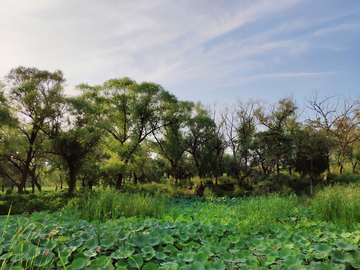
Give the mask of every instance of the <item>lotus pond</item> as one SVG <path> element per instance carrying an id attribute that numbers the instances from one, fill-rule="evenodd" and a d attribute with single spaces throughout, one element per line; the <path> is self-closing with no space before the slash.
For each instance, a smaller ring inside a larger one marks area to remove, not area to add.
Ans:
<path id="1" fill-rule="evenodd" d="M 298 206 L 295 198 L 281 198 L 276 196 L 267 198 L 205 200 L 192 197 L 185 197 L 166 199 L 167 211 L 156 217 L 121 217 L 104 222 L 80 220 L 76 211 L 40 212 L 35 213 L 0 217 L 0 269 L 142 269 L 146 270 L 167 269 L 201 270 L 206 269 L 360 269 L 360 253 L 359 249 L 360 231 L 360 224 L 353 224 L 347 227 L 315 219 L 310 207 Z"/>

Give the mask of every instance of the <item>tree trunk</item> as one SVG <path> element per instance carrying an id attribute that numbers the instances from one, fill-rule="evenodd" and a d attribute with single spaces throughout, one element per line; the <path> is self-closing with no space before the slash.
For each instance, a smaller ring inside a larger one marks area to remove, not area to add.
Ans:
<path id="1" fill-rule="evenodd" d="M 342 174 L 343 172 L 343 164 L 341 161 L 339 169 L 339 174 Z"/>
<path id="2" fill-rule="evenodd" d="M 72 195 L 74 192 L 76 181 L 76 176 L 74 168 L 70 168 L 69 171 L 70 169 L 69 175 L 70 179 L 69 180 L 69 195 Z"/>
<path id="3" fill-rule="evenodd" d="M 118 178 L 116 184 L 116 190 L 120 190 L 122 185 L 123 178 L 123 174 L 121 173 L 119 173 Z"/>
<path id="4" fill-rule="evenodd" d="M 352 165 L 352 173 L 355 173 L 356 168 L 357 164 L 357 162 L 354 162 Z"/>
<path id="5" fill-rule="evenodd" d="M 18 191 L 19 194 L 23 194 L 24 193 L 24 189 L 25 187 L 28 174 L 29 173 L 28 168 L 25 168 L 22 172 L 22 176 L 21 181 L 19 185 L 17 185 Z"/>
<path id="6" fill-rule="evenodd" d="M 134 185 L 137 185 L 138 181 L 138 178 L 136 173 L 134 170 L 133 174 L 134 180 Z"/>

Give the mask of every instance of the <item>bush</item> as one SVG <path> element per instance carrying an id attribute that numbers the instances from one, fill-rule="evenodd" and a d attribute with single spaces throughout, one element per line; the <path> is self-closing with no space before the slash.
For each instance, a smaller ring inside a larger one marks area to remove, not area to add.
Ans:
<path id="1" fill-rule="evenodd" d="M 213 199 L 218 198 L 218 196 L 216 192 L 215 193 L 213 189 L 209 187 L 205 187 L 204 192 L 203 194 L 206 199 Z"/>

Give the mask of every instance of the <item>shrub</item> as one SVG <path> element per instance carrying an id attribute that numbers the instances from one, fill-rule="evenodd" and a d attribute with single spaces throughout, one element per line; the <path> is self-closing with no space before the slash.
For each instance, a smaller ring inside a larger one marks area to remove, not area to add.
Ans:
<path id="1" fill-rule="evenodd" d="M 205 187 L 204 192 L 203 194 L 206 199 L 213 199 L 218 198 L 218 196 L 216 192 L 215 193 L 213 189 L 209 187 Z"/>

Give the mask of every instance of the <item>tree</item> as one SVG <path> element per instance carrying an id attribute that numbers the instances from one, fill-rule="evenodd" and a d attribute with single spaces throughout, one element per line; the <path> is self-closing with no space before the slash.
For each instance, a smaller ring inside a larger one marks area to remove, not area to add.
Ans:
<path id="1" fill-rule="evenodd" d="M 153 132 L 153 136 L 155 140 L 155 146 L 159 155 L 169 162 L 170 166 L 170 172 L 176 184 L 178 182 L 179 174 L 179 165 L 181 161 L 186 150 L 186 144 L 184 138 L 184 129 L 187 122 L 191 116 L 191 112 L 194 106 L 193 102 L 188 102 L 183 102 L 173 103 L 171 108 L 168 114 L 164 116 L 165 125 L 161 128 Z"/>
<path id="2" fill-rule="evenodd" d="M 13 179 L 18 189 L 18 193 L 22 193 L 29 175 L 34 183 L 41 191 L 41 187 L 37 181 L 38 176 L 36 173 L 36 168 L 41 160 L 42 152 L 42 143 L 45 136 L 49 136 L 53 131 L 59 125 L 58 120 L 62 113 L 64 101 L 63 88 L 65 80 L 61 71 L 50 72 L 45 70 L 39 70 L 35 68 L 27 68 L 21 66 L 11 70 L 6 77 L 6 81 L 8 90 L 9 101 L 11 108 L 18 123 L 16 127 L 20 135 L 17 136 L 24 148 L 20 151 L 14 151 L 7 156 L 8 161 L 21 172 L 21 177 L 19 181 Z"/>
<path id="3" fill-rule="evenodd" d="M 165 125 L 162 117 L 169 109 L 169 104 L 176 102 L 176 98 L 165 90 L 159 85 L 152 83 L 145 82 L 138 84 L 134 81 L 128 78 L 121 79 L 113 79 L 106 81 L 103 85 L 99 86 L 79 85 L 78 88 L 83 91 L 83 101 L 87 101 L 87 106 L 92 113 L 97 115 L 95 124 L 103 129 L 119 143 L 116 153 L 119 157 L 119 161 L 123 164 L 122 169 L 119 171 L 115 186 L 120 190 L 123 180 L 125 171 L 130 161 L 138 148 L 147 137 L 157 130 Z"/>
<path id="4" fill-rule="evenodd" d="M 51 150 L 48 152 L 54 154 L 61 156 L 68 170 L 68 178 L 67 178 L 69 189 L 68 193 L 73 194 L 76 184 L 77 176 L 80 170 L 85 163 L 87 155 L 92 152 L 96 150 L 100 137 L 100 132 L 92 127 L 75 127 L 71 129 L 66 131 L 61 131 L 52 139 L 51 144 Z"/>
<path id="5" fill-rule="evenodd" d="M 260 106 L 256 109 L 254 113 L 260 123 L 267 128 L 267 130 L 259 132 L 255 135 L 256 139 L 256 147 L 255 151 L 258 157 L 257 158 L 265 174 L 270 174 L 276 171 L 279 175 L 281 168 L 285 168 L 291 161 L 293 148 L 291 133 L 287 129 L 287 125 L 293 121 L 297 107 L 291 97 L 288 97 L 280 100 L 277 104 L 271 105 L 267 111 L 266 111 L 264 107 Z"/>
<path id="6" fill-rule="evenodd" d="M 256 118 L 254 113 L 257 102 L 250 100 L 248 102 L 244 102 L 238 99 L 238 103 L 230 110 L 229 108 L 223 112 L 222 117 L 225 122 L 226 131 L 228 143 L 228 147 L 230 148 L 231 154 L 229 162 L 231 174 L 235 176 L 235 177 L 240 185 L 244 179 L 249 176 L 256 164 L 254 161 L 252 149 L 254 148 L 254 136 L 256 129 Z"/>
<path id="7" fill-rule="evenodd" d="M 320 100 L 318 99 L 317 92 L 314 96 L 307 100 L 307 107 L 315 113 L 315 120 L 307 119 L 318 128 L 324 130 L 327 134 L 334 142 L 337 149 L 338 156 L 339 170 L 340 175 L 343 171 L 344 163 L 349 149 L 360 137 L 360 133 L 354 131 L 359 127 L 360 121 L 360 100 L 358 99 L 347 98 L 335 95 L 326 97 Z M 330 173 L 330 168 L 328 168 L 327 175 Z"/>
<path id="8" fill-rule="evenodd" d="M 216 138 L 216 125 L 214 121 L 210 118 L 207 111 L 198 103 L 195 107 L 196 115 L 189 119 L 187 123 L 187 131 L 185 137 L 185 142 L 187 146 L 187 151 L 192 157 L 199 177 L 203 178 L 214 174 L 214 168 L 216 168 L 216 155 L 214 147 L 214 138 Z"/>
<path id="9" fill-rule="evenodd" d="M 313 195 L 313 191 L 314 179 L 322 173 L 326 171 L 329 166 L 328 151 L 329 153 L 329 142 L 325 134 L 320 131 L 316 131 L 310 124 L 303 129 L 299 129 L 295 132 L 294 136 L 295 152 L 295 170 L 303 175 L 308 175 L 310 183 L 310 194 Z"/>

